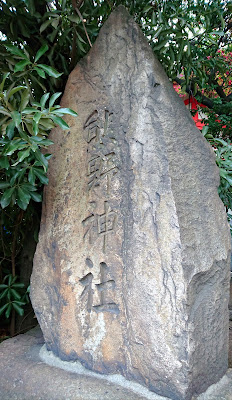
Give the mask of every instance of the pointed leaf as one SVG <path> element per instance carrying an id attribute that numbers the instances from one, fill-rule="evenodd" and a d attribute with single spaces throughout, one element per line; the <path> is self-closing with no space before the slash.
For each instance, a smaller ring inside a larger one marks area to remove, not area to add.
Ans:
<path id="1" fill-rule="evenodd" d="M 17 92 L 23 89 L 27 89 L 27 87 L 25 86 L 18 86 L 16 87 L 15 87 L 9 90 L 8 91 L 6 95 L 6 98 L 7 100 L 13 95 Z"/>
<path id="2" fill-rule="evenodd" d="M 17 288 L 24 288 L 25 287 L 24 283 L 14 283 L 12 286 L 12 287 Z"/>
<path id="3" fill-rule="evenodd" d="M 39 59 L 48 49 L 49 48 L 47 44 L 44 44 L 37 52 L 35 57 L 35 61 L 36 63 Z"/>
<path id="4" fill-rule="evenodd" d="M 22 200 L 18 198 L 17 201 L 18 206 L 23 210 L 25 211 L 26 210 L 28 205 L 25 203 L 21 201 Z"/>
<path id="5" fill-rule="evenodd" d="M 51 67 L 43 64 L 38 64 L 38 67 L 42 68 L 48 75 L 53 77 L 56 78 L 60 77 L 62 74 L 63 73 L 58 73 L 58 71 Z"/>
<path id="6" fill-rule="evenodd" d="M 41 33 L 51 24 L 52 20 L 48 20 L 46 21 L 41 25 L 40 29 L 40 33 Z"/>
<path id="7" fill-rule="evenodd" d="M 54 93 L 51 97 L 49 101 L 49 108 L 51 108 L 57 99 L 61 96 L 62 92 L 56 92 L 58 93 Z"/>
<path id="8" fill-rule="evenodd" d="M 12 188 L 10 188 L 5 191 L 4 192 L 1 199 L 1 207 L 3 208 L 7 207 L 10 203 L 12 195 L 15 189 L 14 187 Z"/>
<path id="9" fill-rule="evenodd" d="M 10 187 L 10 184 L 7 182 L 0 182 L 0 189 L 4 189 Z M 0 284 L 0 288 L 1 290 L 1 286 Z"/>
<path id="10" fill-rule="evenodd" d="M 22 203 L 26 204 L 27 205 L 29 204 L 30 200 L 31 197 L 29 192 L 21 186 L 22 187 L 18 187 L 17 194 L 18 192 L 18 197 Z"/>
<path id="11" fill-rule="evenodd" d="M 60 108 L 58 109 L 53 111 L 52 114 L 60 115 L 62 116 L 64 114 L 68 114 L 73 116 L 77 116 L 78 114 L 73 110 L 69 108 Z"/>
<path id="12" fill-rule="evenodd" d="M 11 286 L 10 291 L 14 299 L 19 300 L 21 299 L 21 295 L 14 289 L 13 289 Z"/>
<path id="13" fill-rule="evenodd" d="M 2 83 L 1 81 L 0 88 L 0 92 L 3 91 L 4 86 L 5 82 L 5 81 L 10 74 L 10 72 L 6 73 L 3 75 Z"/>
<path id="14" fill-rule="evenodd" d="M 11 116 L 14 122 L 16 127 L 18 128 L 21 122 L 22 122 L 21 118 L 21 114 L 17 111 L 12 111 L 11 114 Z"/>
<path id="15" fill-rule="evenodd" d="M 35 176 L 33 168 L 31 168 L 28 175 L 28 180 L 30 184 L 34 185 L 35 183 L 36 176 Z"/>
<path id="16" fill-rule="evenodd" d="M 31 63 L 29 60 L 23 60 L 19 62 L 15 65 L 14 70 L 14 72 L 23 71 L 25 66 L 26 66 Z"/>
<path id="17" fill-rule="evenodd" d="M 7 309 L 5 313 L 6 318 L 8 319 L 10 315 L 12 308 L 12 303 L 8 303 L 8 305 Z"/>
<path id="18" fill-rule="evenodd" d="M 36 168 L 34 168 L 34 173 L 39 179 L 42 184 L 48 184 L 48 179 L 44 172 L 43 171 L 43 170 Z"/>
<path id="19" fill-rule="evenodd" d="M 12 302 L 13 307 L 20 316 L 23 316 L 24 314 L 24 309 L 17 304 L 16 302 Z"/>
<path id="20" fill-rule="evenodd" d="M 43 165 L 45 171 L 46 171 L 48 166 L 48 162 L 45 156 L 38 150 L 35 151 L 35 156 L 38 161 Z M 35 169 L 34 172 L 36 173 Z"/>
<path id="21" fill-rule="evenodd" d="M 0 309 L 0 315 L 5 311 L 8 306 L 8 302 L 7 304 L 4 304 Z"/>
<path id="22" fill-rule="evenodd" d="M 30 192 L 32 200 L 34 200 L 36 202 L 42 202 L 42 198 L 41 194 L 32 192 L 31 194 Z"/>
<path id="23" fill-rule="evenodd" d="M 45 73 L 41 68 L 35 67 L 34 66 L 34 70 L 36 70 L 36 71 L 40 77 L 42 77 L 44 80 L 46 77 Z"/>
<path id="24" fill-rule="evenodd" d="M 61 118 L 57 116 L 51 115 L 52 120 L 63 129 L 69 129 L 69 127 L 67 123 Z"/>
<path id="25" fill-rule="evenodd" d="M 30 192 L 33 191 L 33 192 L 37 190 L 37 188 L 33 185 L 29 183 L 23 183 L 21 186 L 21 188 L 26 190 Z"/>
<path id="26" fill-rule="evenodd" d="M 28 59 L 25 53 L 17 47 L 12 45 L 5 45 L 5 46 L 7 49 L 8 50 L 13 54 L 18 56 L 24 59 Z"/>
<path id="27" fill-rule="evenodd" d="M 13 164 L 12 165 L 12 166 L 16 166 L 19 162 L 21 162 L 30 155 L 30 147 L 29 149 L 23 150 L 18 152 L 18 157 L 17 161 Z"/>
<path id="28" fill-rule="evenodd" d="M 0 168 L 6 169 L 7 170 L 10 166 L 8 159 L 8 157 L 6 156 L 1 156 L 0 161 Z M 0 184 L 0 189 L 1 187 L 1 182 Z"/>
<path id="29" fill-rule="evenodd" d="M 22 92 L 21 93 L 21 98 L 20 111 L 24 110 L 26 107 L 29 101 L 30 97 L 30 93 L 28 89 L 27 89 Z"/>
<path id="30" fill-rule="evenodd" d="M 45 93 L 41 98 L 40 102 L 41 108 L 41 110 L 43 110 L 45 106 L 46 102 L 48 99 L 50 95 L 50 93 Z"/>
<path id="31" fill-rule="evenodd" d="M 11 140 L 13 138 L 14 134 L 15 125 L 14 121 L 11 121 L 8 125 L 6 129 L 6 133 L 7 137 Z"/>
<path id="32" fill-rule="evenodd" d="M 4 290 L 3 291 L 0 295 L 0 300 L 4 298 L 7 294 L 9 289 L 8 288 L 8 287 Z"/>

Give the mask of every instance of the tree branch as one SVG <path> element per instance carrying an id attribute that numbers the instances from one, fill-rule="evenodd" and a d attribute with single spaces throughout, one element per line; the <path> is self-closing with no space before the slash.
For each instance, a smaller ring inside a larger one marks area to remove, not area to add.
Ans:
<path id="1" fill-rule="evenodd" d="M 92 47 L 92 43 L 91 42 L 85 26 L 85 23 L 81 13 L 80 13 L 79 9 L 82 4 L 84 0 L 79 0 L 77 5 L 77 3 L 76 0 L 72 0 L 72 3 L 73 7 L 77 13 L 80 18 L 82 22 L 85 33 L 90 46 L 91 47 Z"/>

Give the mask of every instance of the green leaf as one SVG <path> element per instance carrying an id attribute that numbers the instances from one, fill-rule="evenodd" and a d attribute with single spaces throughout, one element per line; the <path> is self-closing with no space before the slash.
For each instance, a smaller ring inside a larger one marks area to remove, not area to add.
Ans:
<path id="1" fill-rule="evenodd" d="M 30 168 L 28 175 L 28 180 L 30 184 L 34 185 L 35 183 L 36 176 L 35 176 L 33 168 Z"/>
<path id="2" fill-rule="evenodd" d="M 8 306 L 8 302 L 7 304 L 4 304 L 0 309 L 0 315 L 5 311 Z"/>
<path id="3" fill-rule="evenodd" d="M 0 203 L 2 208 L 6 208 L 10 203 L 13 192 L 14 194 L 15 187 L 11 188 L 10 188 L 5 191 L 4 192 L 2 196 L 1 201 Z"/>
<path id="4" fill-rule="evenodd" d="M 62 92 L 56 92 L 58 93 L 54 93 L 51 97 L 49 101 L 49 108 L 51 108 L 57 99 L 61 96 Z"/>
<path id="5" fill-rule="evenodd" d="M 13 164 L 12 165 L 12 166 L 16 166 L 19 162 L 21 162 L 30 155 L 30 148 L 29 148 L 25 150 L 23 150 L 18 152 L 18 157 L 17 161 Z"/>
<path id="6" fill-rule="evenodd" d="M 205 136 L 207 134 L 209 127 L 210 126 L 207 125 L 203 126 L 202 131 L 203 136 Z"/>
<path id="7" fill-rule="evenodd" d="M 36 63 L 39 59 L 48 49 L 49 48 L 47 44 L 44 44 L 37 52 L 35 57 L 35 61 Z"/>
<path id="8" fill-rule="evenodd" d="M 20 111 L 23 111 L 26 107 L 29 101 L 30 97 L 30 93 L 28 89 L 24 90 L 22 93 L 21 91 L 21 96 Z"/>
<path id="9" fill-rule="evenodd" d="M 31 63 L 29 60 L 23 60 L 19 62 L 15 65 L 14 70 L 14 72 L 23 71 L 25 66 L 26 66 Z"/>
<path id="10" fill-rule="evenodd" d="M 39 179 L 42 184 L 48 184 L 48 180 L 49 181 L 47 177 L 43 171 L 44 170 L 42 170 L 38 168 L 34 168 L 33 171 L 34 169 L 34 173 Z"/>
<path id="11" fill-rule="evenodd" d="M 14 121 L 11 121 L 8 125 L 6 129 L 6 133 L 7 137 L 11 140 L 13 138 L 14 134 L 15 125 Z"/>
<path id="12" fill-rule="evenodd" d="M 14 299 L 19 300 L 21 299 L 21 295 L 14 289 L 12 287 L 9 289 Z"/>
<path id="13" fill-rule="evenodd" d="M 12 287 L 17 288 L 24 288 L 25 287 L 24 283 L 14 283 L 12 286 Z"/>
<path id="14" fill-rule="evenodd" d="M 52 111 L 52 114 L 60 115 L 62 116 L 64 114 L 68 114 L 73 116 L 77 116 L 78 114 L 73 110 L 69 108 L 59 108 L 59 109 Z"/>
<path id="15" fill-rule="evenodd" d="M 10 117 L 11 116 L 7 109 L 3 108 L 5 107 L 0 106 L 0 114 L 2 114 Z"/>
<path id="16" fill-rule="evenodd" d="M 18 187 L 17 194 L 18 194 L 18 198 L 20 201 L 21 202 L 27 206 L 29 204 L 31 196 L 29 192 L 23 188 L 22 187 Z"/>
<path id="17" fill-rule="evenodd" d="M 32 192 L 31 194 L 30 192 L 32 200 L 34 200 L 36 202 L 42 202 L 42 198 L 41 194 Z"/>
<path id="18" fill-rule="evenodd" d="M 8 285 L 4 284 L 0 284 L 0 289 L 3 289 L 8 288 Z"/>
<path id="19" fill-rule="evenodd" d="M 13 95 L 17 92 L 23 89 L 27 89 L 27 87 L 25 86 L 18 86 L 16 87 L 15 87 L 9 90 L 8 91 L 6 95 L 6 98 L 7 100 Z"/>
<path id="20" fill-rule="evenodd" d="M 44 80 L 46 77 L 45 73 L 41 68 L 35 67 L 34 66 L 34 70 L 36 70 L 36 71 L 40 77 L 42 77 Z"/>
<path id="21" fill-rule="evenodd" d="M 220 172 L 220 176 L 224 178 L 230 185 L 231 187 L 232 185 L 232 176 L 228 175 L 226 170 L 222 169 L 224 168 L 219 168 Z"/>
<path id="22" fill-rule="evenodd" d="M 2 83 L 1 81 L 0 88 L 0 92 L 3 91 L 4 85 L 7 78 L 10 74 L 10 72 L 6 73 L 3 75 Z"/>
<path id="23" fill-rule="evenodd" d="M 8 319 L 10 315 L 12 308 L 12 303 L 8 303 L 8 305 L 7 309 L 5 313 L 6 318 Z"/>
<path id="24" fill-rule="evenodd" d="M 22 114 L 29 114 L 34 113 L 39 111 L 35 108 L 31 107 L 29 107 L 25 108 L 22 112 Z M 39 102 L 38 105 L 40 106 Z"/>
<path id="25" fill-rule="evenodd" d="M 6 156 L 1 156 L 0 161 L 0 168 L 2 168 L 8 170 L 10 166 L 8 159 L 8 157 Z M 1 182 L 0 184 L 0 189 L 1 187 Z"/>
<path id="26" fill-rule="evenodd" d="M 52 20 L 51 19 L 46 21 L 41 25 L 40 29 L 40 33 L 41 33 L 51 24 Z"/>
<path id="27" fill-rule="evenodd" d="M 69 17 L 68 15 L 68 19 L 72 22 L 76 22 L 75 23 L 79 24 L 81 20 L 80 20 L 79 16 L 75 15 L 70 15 Z"/>
<path id="28" fill-rule="evenodd" d="M 44 168 L 44 171 L 46 171 L 48 166 L 48 162 L 45 156 L 38 150 L 35 151 L 35 156 L 37 160 L 41 163 Z M 36 173 L 36 171 L 34 168 L 34 172 Z"/>
<path id="29" fill-rule="evenodd" d="M 13 307 L 20 316 L 23 316 L 24 314 L 24 309 L 18 305 L 14 300 L 12 303 Z"/>
<path id="30" fill-rule="evenodd" d="M 52 120 L 63 129 L 69 129 L 69 127 L 67 123 L 61 118 L 57 116 L 51 115 Z"/>
<path id="31" fill-rule="evenodd" d="M 8 50 L 13 54 L 18 56 L 24 59 L 27 59 L 28 61 L 28 58 L 24 52 L 17 47 L 12 45 L 5 45 L 5 46 L 7 49 Z"/>
<path id="32" fill-rule="evenodd" d="M 0 300 L 4 298 L 7 294 L 9 289 L 8 290 L 8 286 L 0 295 Z"/>
<path id="33" fill-rule="evenodd" d="M 10 187 L 10 184 L 7 182 L 0 182 L 0 189 L 4 189 Z M 1 290 L 1 286 L 0 284 L 0 288 Z"/>
<path id="34" fill-rule="evenodd" d="M 17 150 L 26 146 L 25 145 L 19 138 L 18 140 L 14 140 L 9 143 L 10 144 L 6 146 L 3 152 L 3 154 L 7 156 L 7 155 L 11 155 Z"/>
<path id="35" fill-rule="evenodd" d="M 23 210 L 25 211 L 26 210 L 28 205 L 25 203 L 21 201 L 22 200 L 18 198 L 17 201 L 18 206 Z"/>
<path id="36" fill-rule="evenodd" d="M 41 98 L 40 102 L 41 108 L 41 110 L 43 110 L 45 106 L 46 102 L 48 99 L 50 95 L 50 93 L 45 93 Z"/>
<path id="37" fill-rule="evenodd" d="M 16 300 L 13 302 L 15 303 L 21 306 L 21 305 L 25 305 L 26 303 L 24 301 L 20 301 Z"/>
<path id="38" fill-rule="evenodd" d="M 43 69 L 48 75 L 53 77 L 56 78 L 60 77 L 62 74 L 63 73 L 58 73 L 58 71 L 51 67 L 43 64 L 38 64 L 37 66 Z"/>
<path id="39" fill-rule="evenodd" d="M 21 185 L 21 189 L 22 188 L 30 192 L 33 191 L 33 192 L 37 190 L 37 188 L 33 185 L 29 183 L 24 183 Z"/>
<path id="40" fill-rule="evenodd" d="M 38 123 L 37 124 L 34 120 L 33 122 L 33 132 L 36 136 L 37 135 L 39 130 Z"/>
<path id="41" fill-rule="evenodd" d="M 37 111 L 34 115 L 33 118 L 34 121 L 38 124 L 39 121 L 42 115 L 41 111 Z"/>
<path id="42" fill-rule="evenodd" d="M 22 122 L 21 118 L 21 114 L 17 111 L 12 111 L 11 114 L 11 116 L 13 120 L 16 127 L 18 128 L 21 122 Z"/>

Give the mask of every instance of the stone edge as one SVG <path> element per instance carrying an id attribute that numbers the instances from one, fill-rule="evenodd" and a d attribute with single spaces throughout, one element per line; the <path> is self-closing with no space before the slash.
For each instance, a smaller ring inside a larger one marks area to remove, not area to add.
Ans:
<path id="1" fill-rule="evenodd" d="M 149 390 L 143 386 L 133 381 L 130 381 L 118 374 L 111 375 L 101 374 L 91 371 L 86 368 L 78 361 L 71 362 L 69 361 L 64 361 L 54 355 L 52 351 L 48 351 L 45 344 L 41 348 L 39 352 L 40 359 L 47 364 L 51 366 L 59 368 L 76 374 L 89 376 L 97 379 L 106 380 L 110 383 L 116 384 L 141 396 L 149 400 L 170 400 L 169 398 L 161 396 Z M 232 388 L 232 369 L 229 369 L 225 375 L 216 383 L 212 385 L 203 393 L 196 397 L 193 397 L 192 400 L 204 400 L 223 399 L 228 400 L 232 399 L 232 392 L 231 394 L 231 398 L 227 397 L 221 397 L 221 394 L 227 385 Z"/>

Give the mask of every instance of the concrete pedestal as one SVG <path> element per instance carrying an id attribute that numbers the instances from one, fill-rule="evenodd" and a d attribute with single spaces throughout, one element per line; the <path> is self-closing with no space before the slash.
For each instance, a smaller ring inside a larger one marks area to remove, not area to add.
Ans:
<path id="1" fill-rule="evenodd" d="M 127 381 L 123 378 L 112 376 L 102 376 L 83 369 L 78 374 L 78 363 L 70 363 L 62 362 L 44 349 L 44 341 L 40 328 L 36 328 L 27 333 L 5 341 L 0 346 L 0 396 L 1 400 L 147 400 L 167 400 L 147 390 L 147 389 L 135 383 Z M 232 369 L 229 369 L 227 373 L 220 382 L 210 387 L 207 392 L 199 396 L 196 400 L 232 400 Z M 41 359 L 40 354 L 48 363 L 54 365 L 49 365 Z"/>

